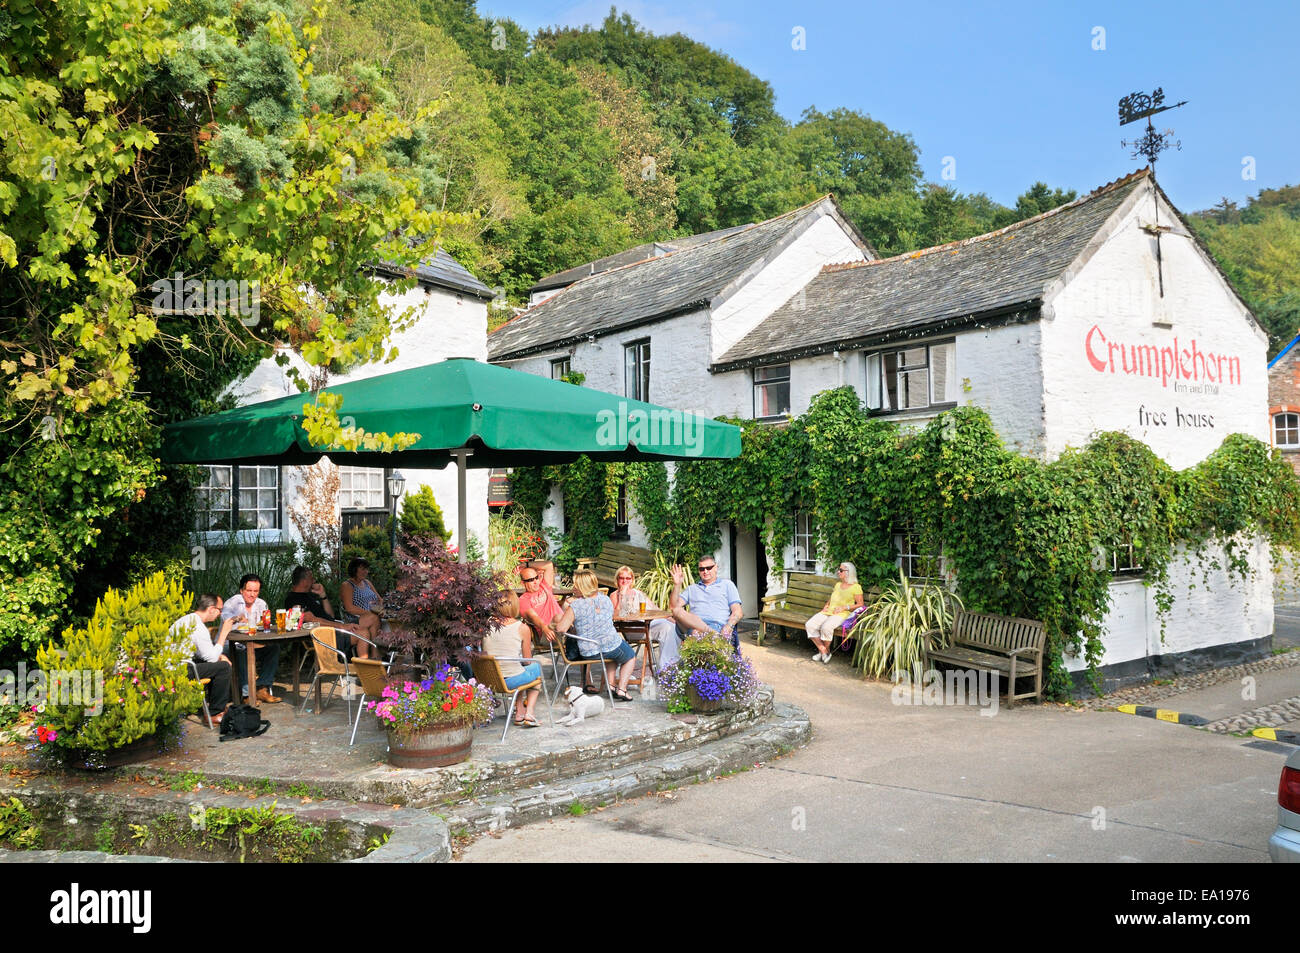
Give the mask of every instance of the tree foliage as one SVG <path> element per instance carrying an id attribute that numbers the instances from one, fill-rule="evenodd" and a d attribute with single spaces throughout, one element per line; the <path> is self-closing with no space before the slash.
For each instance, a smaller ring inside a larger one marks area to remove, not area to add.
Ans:
<path id="1" fill-rule="evenodd" d="M 392 98 L 371 73 L 318 74 L 311 53 L 320 15 L 279 0 L 75 0 L 57 4 L 13 0 L 0 15 L 0 286 L 0 621 L 0 653 L 41 643 L 68 611 L 95 599 L 101 582 L 125 582 L 131 567 L 123 526 L 169 534 L 173 549 L 190 525 L 185 495 L 192 470 L 161 467 L 155 458 L 160 423 L 212 408 L 223 385 L 268 352 L 271 341 L 288 341 L 317 367 L 337 367 L 381 356 L 391 327 L 404 317 L 386 313 L 368 266 L 380 260 L 409 265 L 431 254 L 440 226 L 463 218 L 440 214 L 426 155 L 434 104 L 424 103 L 406 119 L 387 108 Z M 252 290 L 247 296 L 214 299 L 209 282 Z M 163 296 L 175 275 L 184 294 Z"/>

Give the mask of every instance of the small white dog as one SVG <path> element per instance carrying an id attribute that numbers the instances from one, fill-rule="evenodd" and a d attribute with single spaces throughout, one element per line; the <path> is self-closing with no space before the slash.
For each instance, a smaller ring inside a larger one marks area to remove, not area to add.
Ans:
<path id="1" fill-rule="evenodd" d="M 605 709 L 605 701 L 603 697 L 598 695 L 592 696 L 585 695 L 579 686 L 570 686 L 565 690 L 564 695 L 570 707 L 569 715 L 558 720 L 557 724 L 561 725 L 572 726 L 582 722 L 587 718 L 593 718 L 603 713 Z"/>

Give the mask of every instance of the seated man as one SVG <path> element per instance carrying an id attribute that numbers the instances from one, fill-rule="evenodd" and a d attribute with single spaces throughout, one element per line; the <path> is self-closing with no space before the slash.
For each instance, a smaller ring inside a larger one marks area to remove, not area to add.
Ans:
<path id="1" fill-rule="evenodd" d="M 700 581 L 682 590 L 685 574 L 684 566 L 676 565 L 671 568 L 673 586 L 670 601 L 670 610 L 680 629 L 685 632 L 715 631 L 730 639 L 735 650 L 739 654 L 739 639 L 735 629 L 743 615 L 743 608 L 737 588 L 732 580 L 718 580 L 716 562 L 712 556 L 703 556 L 699 563 Z"/>
<path id="2" fill-rule="evenodd" d="M 370 658 L 371 644 L 353 632 L 341 627 L 339 621 L 334 618 L 332 607 L 322 584 L 315 580 L 313 572 L 307 567 L 299 565 L 293 571 L 290 591 L 285 595 L 284 608 L 288 610 L 297 606 L 303 608 L 302 618 L 304 622 L 313 622 L 334 627 L 337 648 L 350 658 L 354 657 L 366 659 Z"/>
<path id="3" fill-rule="evenodd" d="M 210 679 L 207 689 L 208 706 L 214 724 L 220 724 L 231 699 L 232 663 L 222 652 L 230 628 L 224 625 L 218 639 L 214 644 L 207 625 L 220 617 L 223 606 L 221 598 L 215 594 L 205 593 L 198 597 L 195 611 L 182 617 L 173 624 L 170 631 L 178 637 L 188 640 L 199 679 Z"/>
<path id="4" fill-rule="evenodd" d="M 520 616 L 529 626 L 535 634 L 543 636 L 552 644 L 556 641 L 554 626 L 563 613 L 553 592 L 555 574 L 554 565 L 548 561 L 535 561 L 519 570 L 525 591 L 519 598 Z M 570 661 L 582 660 L 578 640 L 570 639 L 565 642 L 565 656 Z M 595 694 L 595 689 L 589 683 L 584 669 L 584 691 Z"/>
<path id="5" fill-rule="evenodd" d="M 256 574 L 247 574 L 240 578 L 239 592 L 227 599 L 220 613 L 223 622 L 217 644 L 223 644 L 232 628 L 247 623 L 255 627 L 260 626 L 263 613 L 269 611 L 266 602 L 260 598 L 261 580 Z M 278 663 L 280 648 L 278 642 L 256 648 L 255 663 L 258 672 L 256 690 L 258 699 L 265 703 L 278 703 L 282 700 L 275 696 L 272 690 Z M 246 651 L 243 645 L 235 645 L 231 659 L 234 666 L 234 674 L 240 697 L 248 696 Z"/>

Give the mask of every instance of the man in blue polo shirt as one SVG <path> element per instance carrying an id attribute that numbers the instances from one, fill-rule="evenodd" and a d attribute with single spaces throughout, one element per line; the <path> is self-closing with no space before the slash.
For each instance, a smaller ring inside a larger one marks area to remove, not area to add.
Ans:
<path id="1" fill-rule="evenodd" d="M 673 582 L 670 604 L 673 617 L 683 631 L 715 631 L 730 639 L 734 648 L 739 652 L 739 639 L 735 629 L 743 615 L 743 609 L 737 588 L 730 579 L 717 579 L 717 564 L 712 556 L 703 556 L 697 564 L 701 580 L 682 590 L 685 574 L 685 568 L 677 564 L 671 570 Z"/>

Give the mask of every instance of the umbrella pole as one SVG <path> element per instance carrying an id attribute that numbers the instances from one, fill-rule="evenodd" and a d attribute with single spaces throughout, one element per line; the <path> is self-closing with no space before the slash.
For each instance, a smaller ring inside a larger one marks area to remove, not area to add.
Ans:
<path id="1" fill-rule="evenodd" d="M 466 480 L 467 458 L 474 451 L 462 448 L 451 451 L 457 461 L 457 521 L 458 561 L 463 564 L 467 562 L 467 497 Z"/>

